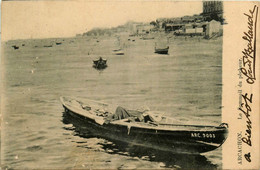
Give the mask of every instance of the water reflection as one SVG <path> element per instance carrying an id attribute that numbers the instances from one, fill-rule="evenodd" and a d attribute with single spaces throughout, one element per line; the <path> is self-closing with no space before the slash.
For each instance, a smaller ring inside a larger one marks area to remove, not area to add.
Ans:
<path id="1" fill-rule="evenodd" d="M 73 117 L 68 114 L 64 112 L 62 121 L 65 124 L 63 128 L 67 130 L 75 132 L 74 136 L 80 136 L 81 138 L 90 139 L 88 142 L 76 141 L 71 141 L 76 143 L 78 147 L 84 148 L 89 150 L 107 152 L 105 153 L 112 154 L 122 155 L 127 156 L 132 158 L 130 159 L 137 159 L 154 162 L 158 162 L 160 165 L 160 167 L 167 168 L 186 168 L 191 169 L 189 168 L 196 169 L 214 169 L 218 168 L 216 164 L 214 164 L 210 161 L 206 157 L 202 155 L 184 154 L 178 154 L 170 152 L 162 151 L 154 149 L 141 147 L 126 143 L 117 141 L 109 141 L 105 139 L 98 138 L 88 129 L 86 124 L 80 119 Z"/>

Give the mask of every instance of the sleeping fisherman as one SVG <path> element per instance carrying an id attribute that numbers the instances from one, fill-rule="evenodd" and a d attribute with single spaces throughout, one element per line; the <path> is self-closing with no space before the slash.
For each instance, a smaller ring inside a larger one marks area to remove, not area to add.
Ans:
<path id="1" fill-rule="evenodd" d="M 137 110 L 129 110 L 124 108 L 120 106 L 118 106 L 114 114 L 110 115 L 104 119 L 106 124 L 114 120 L 118 120 L 127 119 L 130 121 L 145 122 L 151 122 L 158 121 L 158 119 L 156 120 L 155 121 L 156 117 L 149 112 L 149 108 L 145 108 Z"/>

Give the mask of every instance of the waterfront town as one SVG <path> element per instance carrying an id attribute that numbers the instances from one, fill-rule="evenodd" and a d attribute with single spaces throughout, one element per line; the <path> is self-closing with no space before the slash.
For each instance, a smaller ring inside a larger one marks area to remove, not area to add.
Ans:
<path id="1" fill-rule="evenodd" d="M 142 23 L 130 21 L 123 25 L 117 27 L 111 28 L 99 28 L 93 29 L 83 34 L 83 36 L 92 36 L 107 35 L 109 36 L 115 34 L 129 34 L 130 31 L 130 36 L 144 36 L 148 34 L 151 34 L 159 32 L 172 33 L 177 36 L 202 36 L 207 39 L 210 39 L 222 35 L 223 33 L 222 25 L 226 22 L 223 17 L 223 1 L 203 1 L 203 12 L 199 14 L 195 14 L 192 16 L 187 16 L 172 18 L 159 18 L 154 21 L 147 23 Z M 80 34 L 76 36 L 81 36 Z"/>

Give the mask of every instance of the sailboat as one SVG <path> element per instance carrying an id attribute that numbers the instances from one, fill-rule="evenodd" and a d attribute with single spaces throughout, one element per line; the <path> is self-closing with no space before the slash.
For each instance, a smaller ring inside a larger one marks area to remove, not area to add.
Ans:
<path id="1" fill-rule="evenodd" d="M 169 48 L 169 44 L 168 46 L 169 41 L 167 38 L 167 43 L 163 42 L 160 38 L 160 42 L 159 40 L 158 43 L 155 43 L 155 53 L 160 54 L 168 54 Z"/>
<path id="2" fill-rule="evenodd" d="M 118 44 L 119 48 L 113 50 L 113 54 L 116 55 L 124 55 L 124 52 L 122 48 L 120 48 L 120 37 L 117 37 L 118 42 L 119 46 Z"/>

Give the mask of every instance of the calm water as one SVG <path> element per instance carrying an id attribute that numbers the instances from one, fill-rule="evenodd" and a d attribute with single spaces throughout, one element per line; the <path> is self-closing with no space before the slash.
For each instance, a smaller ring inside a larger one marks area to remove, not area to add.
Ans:
<path id="1" fill-rule="evenodd" d="M 116 48 L 116 38 L 100 38 L 98 43 L 96 39 L 82 38 L 9 41 L 3 45 L 4 59 L 2 59 L 3 79 L 2 109 L 4 116 L 2 139 L 2 166 L 19 169 L 24 168 L 33 169 L 44 168 L 158 168 L 221 168 L 221 148 L 203 155 L 178 155 L 154 150 L 122 145 L 88 135 L 85 126 L 65 120 L 62 107 L 59 100 L 59 96 L 67 96 L 84 97 L 130 107 L 148 106 L 153 110 L 164 111 L 168 115 L 189 124 L 198 124 L 217 125 L 221 123 L 221 95 L 222 83 L 221 78 L 222 70 L 222 38 L 211 41 L 194 38 L 182 39 L 171 39 L 169 55 L 162 55 L 154 54 L 154 40 L 145 41 L 135 37 L 136 42 L 121 38 L 125 53 L 124 57 L 113 55 L 111 51 Z M 108 68 L 102 71 L 98 71 L 92 68 L 92 60 L 100 56 L 108 59 Z M 14 50 L 11 46 L 15 44 L 19 46 L 19 50 Z M 53 47 L 42 47 L 51 43 Z M 63 42 L 58 46 L 53 42 Z"/>

